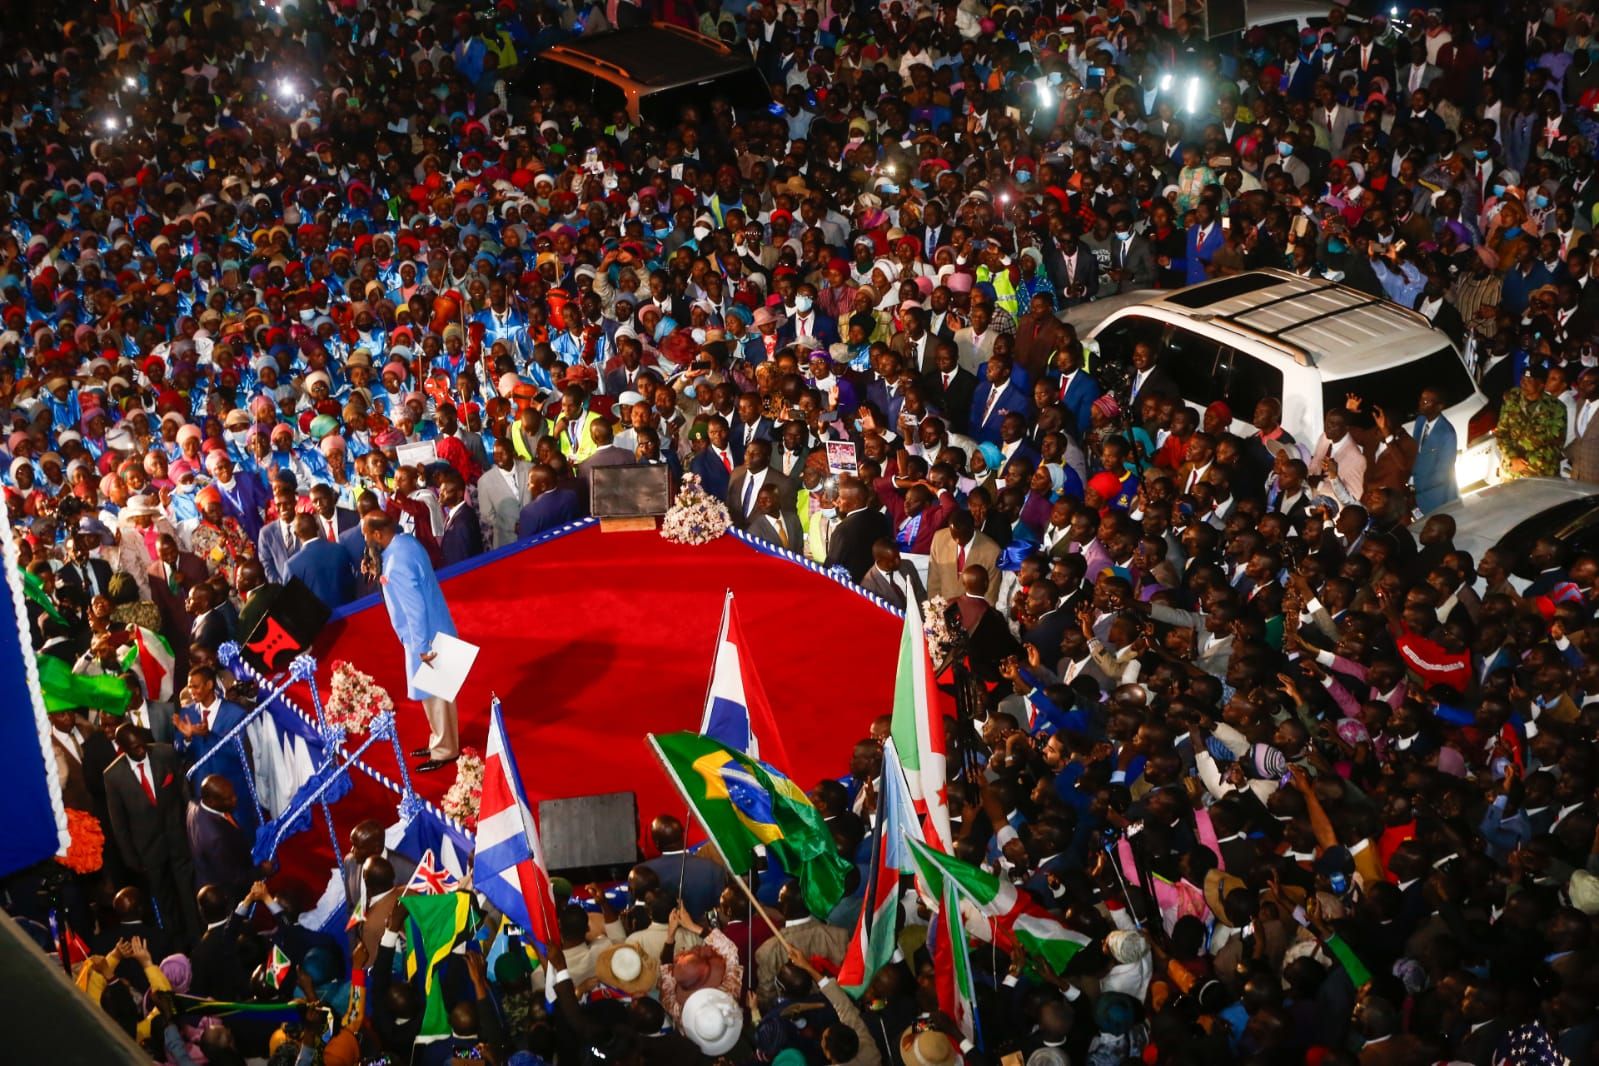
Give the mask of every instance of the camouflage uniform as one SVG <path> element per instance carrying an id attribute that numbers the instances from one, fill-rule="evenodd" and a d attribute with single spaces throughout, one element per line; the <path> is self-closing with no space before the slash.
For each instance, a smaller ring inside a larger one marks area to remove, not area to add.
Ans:
<path id="1" fill-rule="evenodd" d="M 1521 458 L 1529 465 L 1525 476 L 1558 476 L 1565 436 L 1566 410 L 1560 400 L 1544 395 L 1533 401 L 1528 402 L 1518 386 L 1508 391 L 1503 400 L 1496 436 L 1504 463 L 1505 477 L 1522 476 L 1510 469 L 1510 460 Z"/>

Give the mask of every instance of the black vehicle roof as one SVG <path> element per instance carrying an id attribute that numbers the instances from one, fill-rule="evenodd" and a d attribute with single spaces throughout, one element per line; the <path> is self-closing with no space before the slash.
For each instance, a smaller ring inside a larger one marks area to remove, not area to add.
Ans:
<path id="1" fill-rule="evenodd" d="M 657 88 L 697 82 L 754 65 L 750 59 L 737 53 L 725 54 L 711 44 L 696 42 L 692 36 L 651 26 L 581 37 L 563 42 L 551 51 L 553 58 L 561 53 L 570 53 L 615 66 L 639 84 Z"/>

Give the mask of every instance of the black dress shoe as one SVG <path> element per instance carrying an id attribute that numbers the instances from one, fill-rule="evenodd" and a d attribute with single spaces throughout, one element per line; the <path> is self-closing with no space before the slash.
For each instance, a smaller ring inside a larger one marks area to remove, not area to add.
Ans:
<path id="1" fill-rule="evenodd" d="M 426 747 L 412 750 L 408 755 L 414 759 L 427 759 L 431 757 L 431 749 Z"/>
<path id="2" fill-rule="evenodd" d="M 447 759 L 430 759 L 420 764 L 414 768 L 416 773 L 428 773 L 442 768 L 455 762 L 456 758 L 449 758 Z"/>

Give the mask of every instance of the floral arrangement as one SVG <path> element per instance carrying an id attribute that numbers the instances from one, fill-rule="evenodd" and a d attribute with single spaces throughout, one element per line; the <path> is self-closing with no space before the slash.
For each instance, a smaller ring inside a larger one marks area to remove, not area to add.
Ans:
<path id="1" fill-rule="evenodd" d="M 393 710 L 393 699 L 371 676 L 354 667 L 350 662 L 341 660 L 333 662 L 330 694 L 324 709 L 327 722 L 352 734 L 364 733 L 375 716 Z"/>
<path id="2" fill-rule="evenodd" d="M 56 857 L 58 861 L 76 874 L 88 874 L 100 870 L 103 865 L 103 852 L 105 840 L 99 821 L 90 813 L 68 807 L 65 811 L 70 844 L 65 853 Z"/>
<path id="3" fill-rule="evenodd" d="M 958 635 L 946 616 L 950 601 L 940 596 L 934 596 L 927 600 L 924 607 L 923 629 L 930 657 L 936 663 L 941 662 L 952 654 L 958 643 Z"/>
<path id="4" fill-rule="evenodd" d="M 664 538 L 674 543 L 693 545 L 703 545 L 724 535 L 732 524 L 730 515 L 725 505 L 703 490 L 698 475 L 690 474 L 685 476 L 681 490 L 664 518 L 661 533 Z"/>
<path id="5" fill-rule="evenodd" d="M 441 801 L 441 808 L 448 815 L 470 828 L 475 827 L 481 801 L 484 776 L 484 761 L 480 752 L 474 748 L 463 747 L 455 764 L 456 778 Z"/>

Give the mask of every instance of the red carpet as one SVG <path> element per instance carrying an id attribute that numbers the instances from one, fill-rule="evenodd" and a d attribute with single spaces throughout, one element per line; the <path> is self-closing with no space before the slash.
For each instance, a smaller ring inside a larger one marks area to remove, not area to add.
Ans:
<path id="1" fill-rule="evenodd" d="M 446 578 L 442 584 L 460 637 L 482 649 L 459 699 L 462 745 L 483 749 L 491 695 L 498 693 L 529 801 L 620 791 L 635 791 L 642 821 L 666 810 L 683 817 L 682 804 L 648 747 L 643 733 L 698 728 L 725 589 L 733 588 L 744 633 L 781 728 L 792 765 L 784 768 L 801 787 L 846 773 L 853 743 L 866 735 L 871 719 L 890 710 L 900 620 L 861 595 L 794 562 L 766 555 L 730 536 L 698 548 L 670 544 L 654 532 L 602 533 L 595 525 Z M 403 751 L 426 745 L 427 727 L 419 704 L 404 699 L 403 655 L 381 602 L 331 624 L 315 648 L 325 680 L 331 662 L 345 658 L 369 673 L 395 696 Z M 363 817 L 392 823 L 397 797 L 358 772 L 353 792 L 332 809 L 341 838 Z M 321 824 L 285 845 L 285 872 L 320 888 L 330 867 Z M 448 768 L 414 778 L 421 795 L 438 802 L 454 778 Z M 399 779 L 389 748 L 376 746 L 366 756 L 373 768 Z"/>

